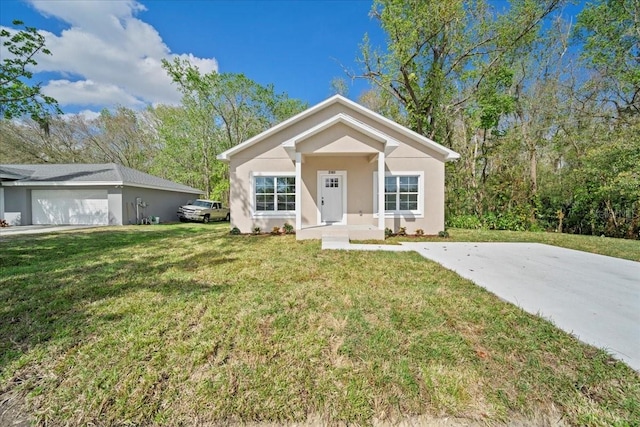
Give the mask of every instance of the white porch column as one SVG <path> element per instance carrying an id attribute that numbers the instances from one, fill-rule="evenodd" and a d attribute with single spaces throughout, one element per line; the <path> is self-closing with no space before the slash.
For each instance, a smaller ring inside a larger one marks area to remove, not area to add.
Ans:
<path id="1" fill-rule="evenodd" d="M 302 160 L 302 154 L 296 151 L 295 156 L 295 213 L 296 217 L 295 222 L 295 230 L 301 230 L 302 225 L 301 222 L 301 212 L 302 208 L 301 203 L 301 198 L 302 180 L 301 176 Z"/>
<path id="2" fill-rule="evenodd" d="M 378 153 L 378 227 L 381 231 L 385 229 L 385 184 L 385 153 L 382 151 Z"/>

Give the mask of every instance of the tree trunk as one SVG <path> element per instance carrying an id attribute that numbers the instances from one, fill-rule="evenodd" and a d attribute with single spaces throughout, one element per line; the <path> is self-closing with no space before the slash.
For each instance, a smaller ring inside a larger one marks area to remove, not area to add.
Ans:
<path id="1" fill-rule="evenodd" d="M 537 151 L 535 146 L 530 146 L 529 150 L 530 170 L 530 192 L 531 190 L 530 197 L 532 201 L 537 194 L 538 185 L 537 182 Z"/>

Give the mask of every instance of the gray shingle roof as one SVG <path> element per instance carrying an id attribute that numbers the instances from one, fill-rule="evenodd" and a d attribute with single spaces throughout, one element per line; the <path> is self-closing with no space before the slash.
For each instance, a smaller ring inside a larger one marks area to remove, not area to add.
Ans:
<path id="1" fill-rule="evenodd" d="M 48 183 L 60 183 L 85 185 L 95 183 L 95 185 L 119 185 L 152 188 L 196 194 L 201 194 L 203 191 L 138 171 L 118 164 L 109 163 L 107 164 L 35 164 L 31 165 L 19 164 L 0 164 L 0 180 L 11 180 L 22 185 L 44 185 Z"/>
<path id="2" fill-rule="evenodd" d="M 0 181 L 6 180 L 11 181 L 26 178 L 30 176 L 34 172 L 31 170 L 20 169 L 13 167 L 9 167 L 5 165 L 0 165 Z"/>

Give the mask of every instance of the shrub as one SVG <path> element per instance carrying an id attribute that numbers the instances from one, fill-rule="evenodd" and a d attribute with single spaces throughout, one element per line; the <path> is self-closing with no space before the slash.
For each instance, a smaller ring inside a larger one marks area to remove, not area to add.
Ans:
<path id="1" fill-rule="evenodd" d="M 459 215 L 448 219 L 447 224 L 448 227 L 456 228 L 473 229 L 478 229 L 482 228 L 482 223 L 480 219 L 476 216 L 472 215 Z"/>
<path id="2" fill-rule="evenodd" d="M 420 228 L 416 230 L 415 233 L 416 236 L 424 236 L 424 230 Z"/>
<path id="3" fill-rule="evenodd" d="M 501 230 L 522 231 L 531 230 L 533 225 L 532 221 L 533 215 L 524 207 L 516 207 L 496 213 L 490 212 L 483 216 L 483 220 L 485 227 L 492 230 Z"/>
<path id="4" fill-rule="evenodd" d="M 280 228 L 276 226 L 275 225 L 272 229 L 270 234 L 273 235 L 279 235 L 280 233 Z"/>
<path id="5" fill-rule="evenodd" d="M 293 234 L 294 232 L 294 228 L 291 224 L 285 223 L 283 227 L 284 233 L 287 234 Z"/>
<path id="6" fill-rule="evenodd" d="M 230 230 L 230 234 L 233 235 L 240 235 L 241 233 L 241 232 L 238 227 L 234 227 Z"/>
<path id="7" fill-rule="evenodd" d="M 385 237 L 389 237 L 393 235 L 393 230 L 392 230 L 389 228 L 385 228 Z"/>
<path id="8" fill-rule="evenodd" d="M 438 236 L 444 238 L 448 238 L 449 236 L 449 235 L 448 231 L 444 230 L 438 232 Z"/>
<path id="9" fill-rule="evenodd" d="M 254 235 L 259 235 L 261 232 L 261 228 L 259 227 L 254 227 L 252 233 Z"/>
<path id="10" fill-rule="evenodd" d="M 397 234 L 400 236 L 405 236 L 407 235 L 406 231 L 406 227 L 400 227 Z"/>

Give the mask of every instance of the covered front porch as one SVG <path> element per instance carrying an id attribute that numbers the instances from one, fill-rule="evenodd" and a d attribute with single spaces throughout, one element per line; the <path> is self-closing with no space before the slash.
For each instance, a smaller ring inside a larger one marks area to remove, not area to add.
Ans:
<path id="1" fill-rule="evenodd" d="M 385 220 L 385 192 L 375 190 L 384 188 L 387 155 L 398 147 L 398 142 L 372 128 L 345 115 L 339 114 L 332 118 L 282 144 L 295 166 L 295 227 L 297 239 L 317 239 L 333 235 L 346 236 L 351 240 L 384 240 Z"/>

